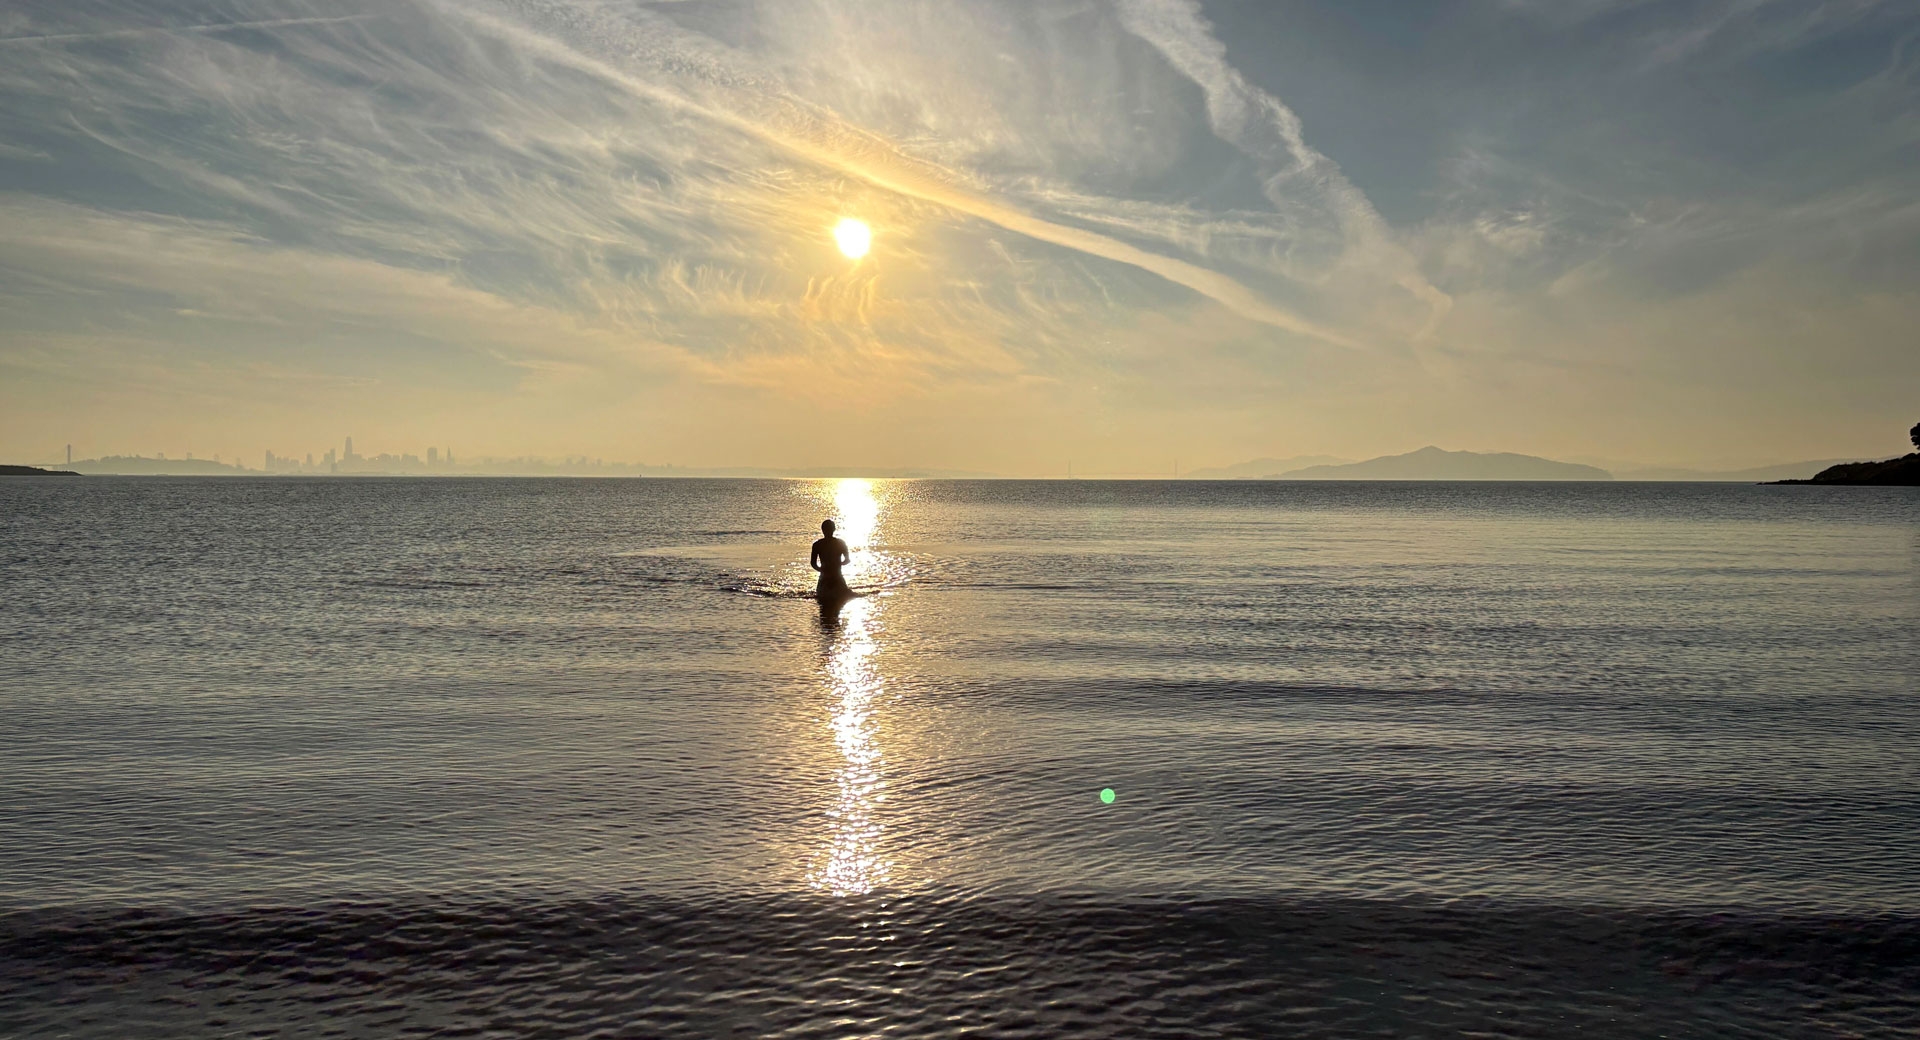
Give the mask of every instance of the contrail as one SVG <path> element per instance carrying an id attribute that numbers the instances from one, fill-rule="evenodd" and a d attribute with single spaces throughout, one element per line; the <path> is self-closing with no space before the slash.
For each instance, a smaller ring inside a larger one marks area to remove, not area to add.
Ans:
<path id="1" fill-rule="evenodd" d="M 148 27 L 80 33 L 48 34 L 0 37 L 0 44 L 51 43 L 119 38 L 172 33 L 209 33 L 230 30 L 350 22 L 377 17 L 369 14 L 342 16 L 293 18 L 160 27 Z"/>
<path id="2" fill-rule="evenodd" d="M 1366 196 L 1346 178 L 1334 161 L 1306 143 L 1300 118 L 1279 99 L 1255 86 L 1227 62 L 1226 50 L 1204 19 L 1197 0 L 1117 0 L 1122 26 L 1155 48 L 1174 68 L 1203 90 L 1214 134 L 1269 167 L 1266 194 L 1275 205 L 1285 205 L 1280 184 L 1310 184 L 1325 197 L 1350 245 L 1372 252 L 1396 283 L 1430 307 L 1429 320 L 1417 339 L 1430 334 L 1453 306 L 1452 299 L 1425 279 L 1410 256 L 1393 243 L 1385 222 Z"/>
<path id="3" fill-rule="evenodd" d="M 701 102 L 651 82 L 519 24 L 479 11 L 454 6 L 457 12 L 495 34 L 513 39 L 548 56 L 617 83 L 639 97 L 739 130 L 809 161 L 880 187 L 981 219 L 1024 236 L 1138 268 L 1210 298 L 1245 318 L 1347 348 L 1361 349 L 1364 344 L 1287 311 L 1226 275 L 1176 258 L 1154 253 L 1097 233 L 1049 221 L 956 185 L 953 175 L 934 164 L 907 155 L 875 134 L 833 120 L 787 101 L 778 124 Z"/>

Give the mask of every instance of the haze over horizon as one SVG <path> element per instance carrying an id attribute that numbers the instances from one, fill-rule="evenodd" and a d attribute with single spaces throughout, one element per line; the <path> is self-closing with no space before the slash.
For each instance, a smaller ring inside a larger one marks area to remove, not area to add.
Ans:
<path id="1" fill-rule="evenodd" d="M 88 3 L 0 14 L 0 456 L 38 462 L 135 451 L 319 454 L 351 432 L 367 453 L 453 445 L 463 457 L 580 455 L 696 467 L 945 469 L 1024 475 L 1223 466 L 1264 456 L 1378 457 L 1424 446 L 1710 468 L 1898 454 L 1920 398 L 1920 9 L 1899 2 L 1458 0 L 1413 9 L 1383 0 L 1307 3 L 453 0 Z"/>

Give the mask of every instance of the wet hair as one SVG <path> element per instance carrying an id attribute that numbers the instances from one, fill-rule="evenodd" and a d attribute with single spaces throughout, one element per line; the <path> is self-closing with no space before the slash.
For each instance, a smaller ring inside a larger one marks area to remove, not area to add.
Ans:
<path id="1" fill-rule="evenodd" d="M 831 536 L 835 529 L 834 521 L 830 519 L 822 520 L 821 529 L 826 536 Z"/>

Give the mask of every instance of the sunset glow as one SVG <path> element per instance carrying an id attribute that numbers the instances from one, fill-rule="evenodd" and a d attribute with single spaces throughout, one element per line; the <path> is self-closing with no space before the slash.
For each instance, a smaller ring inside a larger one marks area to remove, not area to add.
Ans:
<path id="1" fill-rule="evenodd" d="M 4 1034 L 94 1040 L 309 1033 L 860 1037 L 1346 1037 L 1360 1034 L 1920 1037 L 1920 805 L 1913 796 L 1920 557 L 1920 3 L 1913 0 L 85 0 L 0 3 L 0 718 Z"/>
<path id="2" fill-rule="evenodd" d="M 1174 0 L 764 4 L 344 0 L 309 18 L 302 5 L 102 2 L 16 5 L 0 42 L 0 300 L 0 455 L 14 462 L 196 472 L 186 461 L 278 473 L 469 472 L 1064 475 L 1147 476 L 1307 458 L 1358 461 L 1422 448 L 1518 453 L 1626 472 L 1732 471 L 1893 451 L 1919 374 L 1914 198 L 1920 180 L 1895 113 L 1916 110 L 1912 4 L 1726 4 L 1486 2 L 1362 18 L 1340 3 L 1244 4 Z"/>

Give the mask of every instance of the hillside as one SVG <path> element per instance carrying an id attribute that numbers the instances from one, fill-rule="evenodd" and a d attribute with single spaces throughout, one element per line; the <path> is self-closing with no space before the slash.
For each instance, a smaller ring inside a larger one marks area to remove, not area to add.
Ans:
<path id="1" fill-rule="evenodd" d="M 1424 480 L 1447 481 L 1605 481 L 1613 479 L 1609 472 L 1594 467 L 1511 453 L 1482 453 L 1445 450 L 1430 446 L 1406 454 L 1382 457 L 1345 465 L 1318 465 L 1281 474 L 1281 479 L 1300 480 Z"/>
<path id="2" fill-rule="evenodd" d="M 1920 452 L 1892 459 L 1848 463 L 1832 466 L 1805 480 L 1784 480 L 1775 482 L 1782 484 L 1834 484 L 1900 486 L 1920 486 Z"/>

